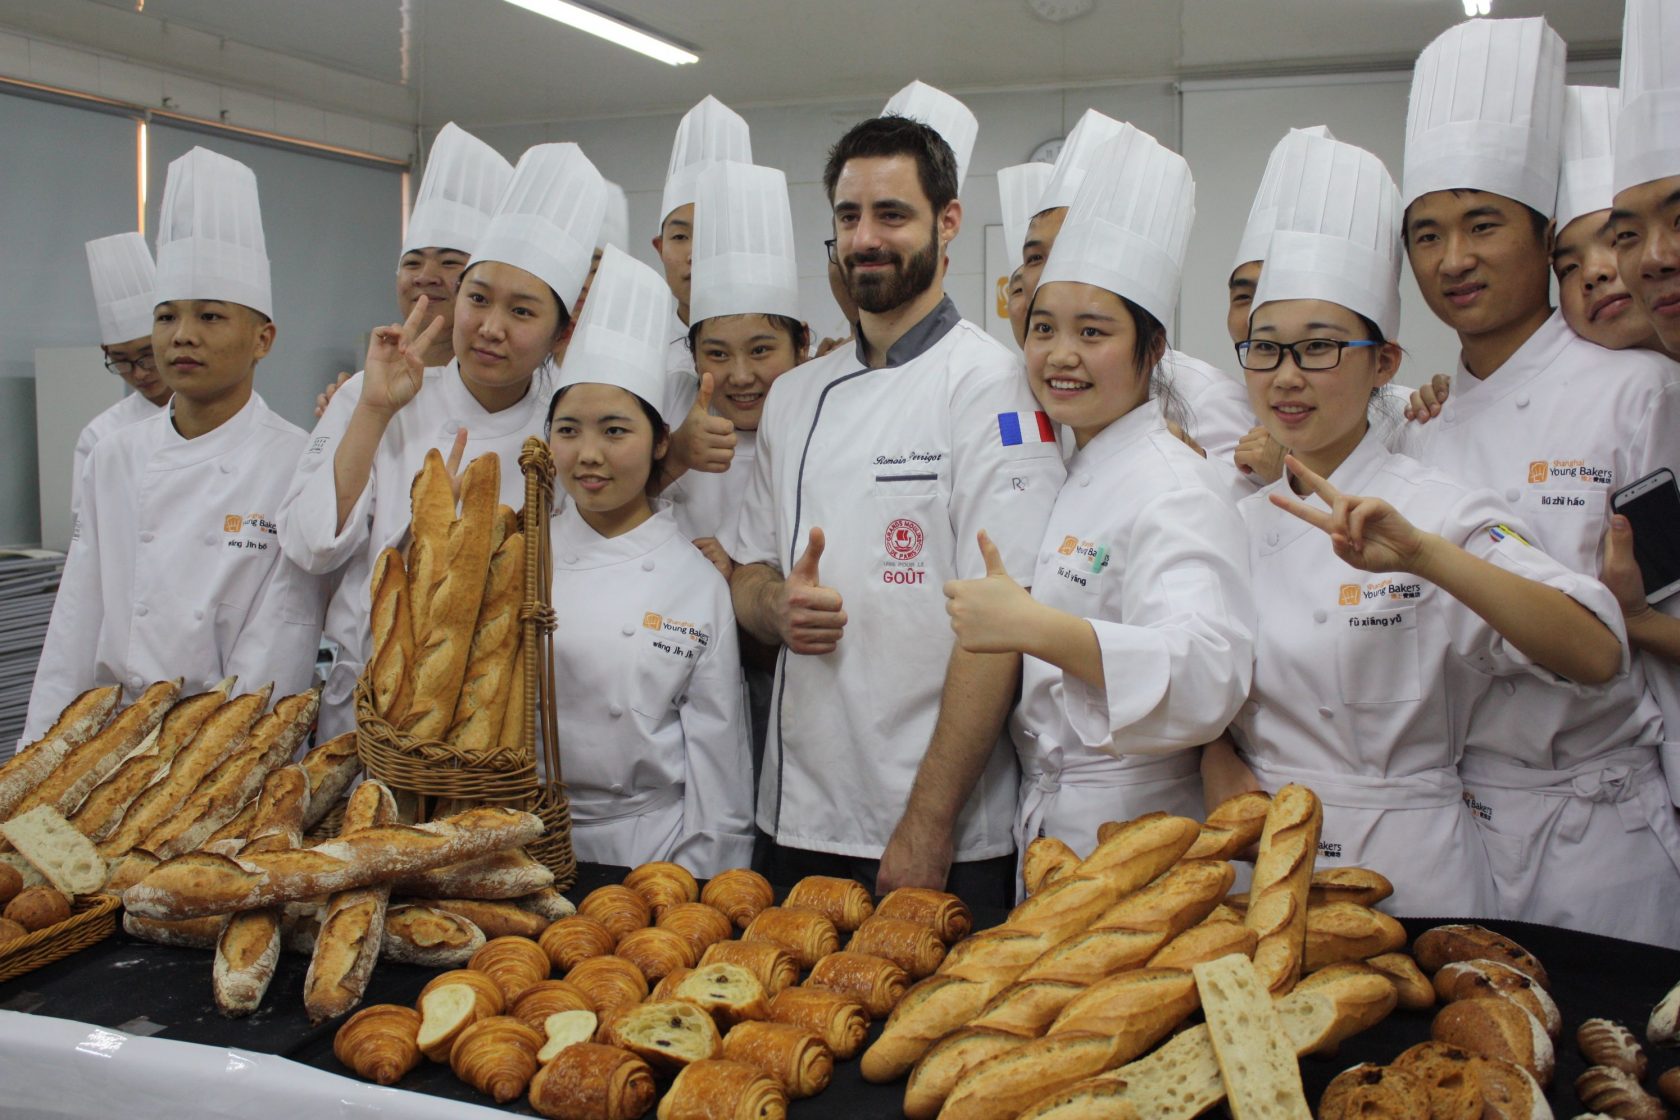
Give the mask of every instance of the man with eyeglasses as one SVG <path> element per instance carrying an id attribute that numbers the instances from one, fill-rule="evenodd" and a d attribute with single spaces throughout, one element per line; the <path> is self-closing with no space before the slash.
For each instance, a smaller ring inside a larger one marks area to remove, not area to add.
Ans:
<path id="1" fill-rule="evenodd" d="M 741 510 L 732 592 L 739 622 L 762 641 L 781 643 L 758 806 L 758 825 L 775 844 L 767 864 L 777 882 L 817 873 L 871 880 L 880 894 L 901 884 L 953 889 L 971 902 L 1007 906 L 1013 901 L 1016 762 L 1004 722 L 1015 698 L 1018 656 L 968 654 L 956 647 L 945 612 L 943 583 L 985 574 L 976 534 L 988 531 L 1018 582 L 1029 583 L 1043 529 L 1063 476 L 1060 454 L 1014 354 L 960 314 L 943 290 L 947 247 L 961 228 L 956 157 L 941 133 L 919 121 L 891 114 L 857 124 L 831 151 L 824 176 L 835 224 L 835 261 L 859 313 L 858 340 L 782 374 L 767 397 L 753 476 Z"/>
<path id="2" fill-rule="evenodd" d="M 104 365 L 133 391 L 95 417 L 82 429 L 74 448 L 71 500 L 72 518 L 79 516 L 82 477 L 88 456 L 102 437 L 154 414 L 169 402 L 172 392 L 157 371 L 152 344 L 152 298 L 156 266 L 141 234 L 131 232 L 88 241 L 86 248 L 99 325 Z"/>
<path id="3" fill-rule="evenodd" d="M 1605 350 L 1576 336 L 1549 302 L 1549 256 L 1561 158 L 1565 43 L 1541 18 L 1467 21 L 1442 34 L 1420 54 L 1411 88 L 1402 190 L 1404 247 L 1425 302 L 1458 336 L 1462 351 L 1446 405 L 1427 425 L 1408 424 L 1404 451 L 1466 483 L 1491 488 L 1520 513 L 1546 553 L 1576 572 L 1596 577 L 1612 491 L 1680 458 L 1680 387 L 1671 364 L 1651 352 Z M 1577 689 L 1531 677 L 1513 678 L 1488 691 L 1472 712 L 1461 769 L 1466 792 L 1482 828 L 1499 895 L 1500 916 L 1653 941 L 1671 939 L 1680 842 L 1675 816 L 1658 753 L 1668 735 L 1637 654 L 1624 672 L 1600 688 Z"/>

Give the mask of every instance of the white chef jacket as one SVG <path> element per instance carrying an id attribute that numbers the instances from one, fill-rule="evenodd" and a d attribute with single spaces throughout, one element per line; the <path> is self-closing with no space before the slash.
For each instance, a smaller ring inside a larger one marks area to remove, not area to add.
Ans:
<path id="1" fill-rule="evenodd" d="M 671 500 L 678 527 L 690 539 L 715 537 L 733 557 L 734 531 L 756 458 L 757 431 L 736 429 L 737 444 L 728 470 L 722 473 L 687 471 L 665 490 L 662 496 Z"/>
<path id="2" fill-rule="evenodd" d="M 1461 772 L 1484 833 L 1503 916 L 1680 946 L 1680 831 L 1658 759 L 1664 736 L 1661 714 L 1647 687 L 1641 658 L 1635 657 L 1626 672 L 1600 688 L 1575 693 L 1527 676 L 1499 682 L 1482 697 L 1470 722 Z M 1610 492 L 1659 466 L 1680 464 L 1680 382 L 1672 362 L 1644 351 L 1607 351 L 1574 335 L 1556 312 L 1493 375 L 1479 381 L 1461 365 L 1441 415 L 1426 425 L 1407 425 L 1406 440 L 1418 458 L 1465 482 L 1490 487 L 1532 527 L 1535 543 L 1571 570 L 1595 576 Z M 1670 762 L 1680 763 L 1671 738 Z"/>
<path id="3" fill-rule="evenodd" d="M 940 695 L 954 643 L 941 590 L 946 579 L 984 576 L 975 534 L 986 529 L 1015 577 L 1025 585 L 1064 471 L 1054 437 L 1043 438 L 1019 357 L 959 314 L 948 298 L 890 348 L 884 368 L 869 369 L 860 346 L 840 348 L 786 372 L 772 385 L 759 430 L 757 457 L 737 528 L 738 563 L 763 562 L 784 573 L 804 553 L 811 527 L 825 530 L 820 582 L 840 592 L 849 621 L 835 653 L 780 656 L 758 804 L 758 825 L 784 846 L 878 859 L 899 819 L 937 719 Z M 1007 732 L 1000 736 L 954 834 L 956 860 L 995 858 L 1011 851 L 1017 777 Z"/>
<path id="4" fill-rule="evenodd" d="M 1016 829 L 1018 851 L 1040 834 L 1058 837 L 1080 852 L 1094 849 L 1098 825 L 1159 810 L 1200 819 L 1204 810 L 1197 748 L 1221 734 L 1247 696 L 1252 676 L 1254 611 L 1250 593 L 1246 533 L 1212 466 L 1169 432 L 1158 410 L 1146 405 L 1113 422 L 1073 456 L 1046 528 L 1031 586 L 1035 599 L 1091 622 L 1102 650 L 1105 688 L 1098 689 L 1033 656 L 1023 659 L 1022 699 L 1010 722 L 1022 772 Z"/>
<path id="5" fill-rule="evenodd" d="M 1253 695 L 1234 726 L 1246 760 L 1269 791 L 1295 781 L 1315 789 L 1325 806 L 1319 865 L 1376 867 L 1392 880 L 1396 891 L 1384 908 L 1404 915 L 1494 916 L 1498 909 L 1491 868 L 1457 771 L 1472 708 L 1498 678 L 1529 677 L 1559 690 L 1582 691 L 1532 662 L 1472 610 L 1440 588 L 1406 572 L 1366 573 L 1335 557 L 1328 535 L 1269 503 L 1272 493 L 1288 493 L 1282 479 L 1239 504 L 1249 530 L 1260 624 Z M 1564 592 L 1591 610 L 1626 641 L 1614 597 L 1597 581 L 1569 570 L 1534 546 L 1522 519 L 1490 491 L 1470 488 L 1405 456 L 1388 452 L 1374 428 L 1329 478 L 1344 493 L 1385 499 L 1413 524 L 1501 568 Z M 1316 495 L 1305 500 L 1315 508 L 1327 508 Z"/>
<path id="6" fill-rule="evenodd" d="M 307 436 L 278 416 L 253 392 L 245 406 L 221 426 L 190 441 L 178 435 L 170 408 L 104 437 L 94 447 L 83 478 L 82 510 L 69 551 L 30 700 L 23 743 L 40 738 L 74 696 L 91 687 L 120 683 L 126 703 L 157 680 L 185 677 L 185 692 L 202 691 L 230 674 L 239 676 L 241 690 L 254 690 L 273 680 L 276 698 L 311 688 L 325 595 L 320 581 L 284 558 L 273 520 Z"/>
<path id="7" fill-rule="evenodd" d="M 554 682 L 562 765 L 569 791 L 574 847 L 581 860 L 630 866 L 653 860 L 674 860 L 703 878 L 750 863 L 753 845 L 750 743 L 735 623 L 727 582 L 680 530 L 666 502 L 659 501 L 653 518 L 623 535 L 604 539 L 570 506 L 553 523 L 553 602 L 561 622 L 555 634 Z"/>
<path id="8" fill-rule="evenodd" d="M 72 478 L 71 512 L 73 518 L 79 514 L 81 482 L 87 460 L 93 448 L 100 439 L 119 429 L 156 415 L 161 409 L 138 392 L 129 392 L 123 398 L 94 417 L 82 430 L 75 445 Z"/>
<path id="9" fill-rule="evenodd" d="M 1230 462 L 1238 443 L 1257 423 L 1244 384 L 1213 365 L 1185 353 L 1168 349 L 1159 367 L 1185 406 L 1184 426 L 1212 461 Z"/>
<path id="10" fill-rule="evenodd" d="M 376 453 L 370 477 L 340 531 L 337 527 L 337 498 L 331 465 L 361 393 L 363 373 L 356 374 L 338 390 L 310 437 L 279 511 L 279 538 L 286 553 L 309 572 L 338 577 L 326 614 L 325 635 L 338 650 L 323 690 L 319 727 L 324 739 L 355 729 L 353 690 L 370 653 L 371 572 L 381 549 L 403 546 L 411 521 L 411 484 L 428 451 L 435 448 L 447 457 L 462 425 L 469 431 L 461 465 L 489 451 L 500 455 L 500 501 L 518 511 L 524 505 L 524 479 L 517 461 L 526 438 L 543 435 L 553 379 L 548 363 L 540 367 L 524 400 L 497 413 L 487 412 L 469 392 L 453 362 L 425 370 L 422 388 L 392 419 Z"/>

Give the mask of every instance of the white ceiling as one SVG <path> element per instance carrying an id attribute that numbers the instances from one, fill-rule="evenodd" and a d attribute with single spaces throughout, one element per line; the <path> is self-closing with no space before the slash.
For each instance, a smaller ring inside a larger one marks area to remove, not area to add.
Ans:
<path id="1" fill-rule="evenodd" d="M 0 24 L 230 83 L 429 129 L 451 119 L 474 126 L 679 111 L 709 92 L 737 106 L 884 97 L 914 76 L 956 92 L 1334 67 L 1405 65 L 1422 45 L 1463 16 L 1461 0 L 1096 0 L 1092 13 L 1058 27 L 1031 15 L 1024 0 L 608 0 L 623 16 L 698 48 L 699 64 L 671 68 L 495 0 L 0 0 Z M 1579 55 L 1614 52 L 1622 18 L 1621 0 L 1495 0 L 1496 16 L 1545 15 Z"/>

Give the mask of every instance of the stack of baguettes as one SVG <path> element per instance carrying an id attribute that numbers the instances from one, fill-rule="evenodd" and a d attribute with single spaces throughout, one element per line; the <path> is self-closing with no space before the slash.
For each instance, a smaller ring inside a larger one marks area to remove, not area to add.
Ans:
<path id="1" fill-rule="evenodd" d="M 459 512 L 449 473 L 439 452 L 429 452 L 411 487 L 412 533 L 406 568 L 398 551 L 386 548 L 375 561 L 371 589 L 372 654 L 367 671 L 376 712 L 387 724 L 413 739 L 446 742 L 470 762 L 516 769 L 524 705 L 520 615 L 525 597 L 525 535 L 512 508 L 498 504 L 501 466 L 494 452 L 475 459 L 460 476 Z"/>
<path id="2" fill-rule="evenodd" d="M 1054 841 L 1027 852 L 1025 877 L 1031 892 L 1003 924 L 954 945 L 937 972 L 909 990 L 861 1062 L 865 1078 L 883 1082 L 909 1073 L 903 1110 L 911 1120 L 988 1120 L 1009 1117 L 1193 1117 L 1226 1097 L 1217 1038 L 1204 1026 L 1182 1032 L 1154 1053 L 1148 1053 L 1203 1004 L 1195 968 L 1236 953 L 1251 959 L 1259 992 L 1269 993 L 1290 1054 L 1325 1049 L 1387 1016 L 1397 1001 L 1395 981 L 1360 961 L 1404 946 L 1404 930 L 1395 920 L 1368 908 L 1390 889 L 1381 875 L 1354 868 L 1315 878 L 1313 870 L 1323 809 L 1309 789 L 1290 785 L 1273 799 L 1259 793 L 1239 795 L 1214 810 L 1205 823 L 1158 813 L 1104 828 L 1097 849 L 1082 860 Z M 1247 914 L 1225 903 L 1234 875 L 1229 860 L 1259 843 Z M 1313 941 L 1312 916 L 1319 891 L 1335 919 Z M 1233 1086 L 1232 1110 L 1241 1118 L 1245 1111 Z"/>

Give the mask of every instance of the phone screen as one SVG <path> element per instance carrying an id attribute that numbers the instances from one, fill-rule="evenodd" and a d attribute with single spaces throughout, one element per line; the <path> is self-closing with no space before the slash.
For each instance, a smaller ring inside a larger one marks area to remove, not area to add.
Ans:
<path id="1" fill-rule="evenodd" d="M 1628 517 L 1633 527 L 1636 561 L 1640 567 L 1647 595 L 1652 594 L 1680 580 L 1680 491 L 1671 480 L 1667 485 L 1657 487 L 1633 498 L 1622 498 L 1615 510 Z"/>

